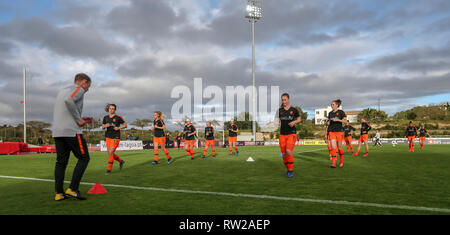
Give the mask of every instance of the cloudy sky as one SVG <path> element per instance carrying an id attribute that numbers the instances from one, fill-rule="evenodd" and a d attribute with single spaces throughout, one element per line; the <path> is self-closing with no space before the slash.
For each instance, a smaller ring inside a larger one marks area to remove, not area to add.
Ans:
<path id="1" fill-rule="evenodd" d="M 246 0 L 9 0 L 1 0 L 0 8 L 0 124 L 17 124 L 23 121 L 22 90 L 22 69 L 25 65 L 28 71 L 27 90 L 27 119 L 51 122 L 54 99 L 59 89 L 72 83 L 75 73 L 86 72 L 93 80 L 93 85 L 85 97 L 84 115 L 100 118 L 105 115 L 103 108 L 106 103 L 116 103 L 120 114 L 130 123 L 137 118 L 149 118 L 154 110 L 162 110 L 170 118 L 171 107 L 177 100 L 170 97 L 173 86 L 182 85 L 193 88 L 193 78 L 203 78 L 203 86 L 215 85 L 224 88 L 228 86 L 251 85 L 251 25 L 244 17 Z M 368 0 L 264 0 L 263 5 L 263 17 L 256 25 L 256 74 L 257 86 L 280 86 L 280 92 L 291 93 L 291 103 L 300 106 L 312 115 L 315 108 L 326 107 L 332 99 L 341 98 L 345 110 L 356 110 L 370 107 L 375 108 L 380 97 L 382 108 L 390 114 L 418 105 L 450 101 L 450 0 L 412 0 L 408 1 Z"/>

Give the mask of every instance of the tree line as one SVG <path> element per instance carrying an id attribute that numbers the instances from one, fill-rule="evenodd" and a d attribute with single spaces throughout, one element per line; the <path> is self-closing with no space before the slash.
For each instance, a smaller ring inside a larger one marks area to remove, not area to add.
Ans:
<path id="1" fill-rule="evenodd" d="M 448 102 L 437 105 L 418 106 L 407 110 L 398 112 L 391 116 L 382 110 L 368 108 L 363 110 L 358 115 L 358 119 L 365 117 L 370 123 L 388 123 L 379 129 L 388 133 L 388 137 L 402 137 L 406 120 L 417 121 L 417 124 L 424 122 L 426 128 L 430 130 L 442 131 L 437 134 L 450 135 L 450 127 L 439 127 L 438 121 L 450 121 L 450 105 Z M 50 123 L 39 121 L 27 121 L 27 142 L 32 143 L 37 143 L 37 137 L 42 136 L 45 142 L 49 144 L 53 144 L 53 140 L 51 137 Z M 298 138 L 321 138 L 323 126 L 318 126 L 314 125 L 314 120 L 307 120 L 308 114 L 303 111 L 301 107 L 296 106 L 303 121 L 296 125 L 298 133 Z M 146 127 L 151 129 L 153 126 L 153 120 L 149 119 L 137 119 L 130 123 L 138 128 L 131 128 L 121 131 L 123 140 L 129 135 L 139 136 L 140 140 L 150 140 L 153 138 L 152 131 L 145 130 Z M 0 126 L 0 141 L 23 141 L 23 123 L 16 126 L 6 125 Z M 104 139 L 104 131 L 95 131 L 102 126 L 102 120 L 98 119 L 91 124 L 84 126 L 85 135 L 89 143 L 99 143 L 99 141 Z M 244 112 L 233 118 L 241 131 L 252 131 L 252 126 L 251 116 L 249 112 Z M 184 125 L 184 119 L 174 123 L 179 127 L 179 130 L 173 131 L 167 131 L 171 139 L 175 139 L 177 135 L 181 135 Z M 213 126 L 218 127 L 229 126 L 229 121 L 223 122 L 219 122 L 215 120 L 211 120 Z M 269 139 L 279 139 L 279 128 L 269 135 Z M 216 132 L 216 139 L 222 139 L 222 133 Z M 262 129 L 257 122 L 256 127 L 258 132 Z M 228 131 L 225 131 L 225 136 L 228 137 Z M 202 136 L 202 129 L 198 135 Z M 435 121 L 434 125 L 431 121 Z"/>

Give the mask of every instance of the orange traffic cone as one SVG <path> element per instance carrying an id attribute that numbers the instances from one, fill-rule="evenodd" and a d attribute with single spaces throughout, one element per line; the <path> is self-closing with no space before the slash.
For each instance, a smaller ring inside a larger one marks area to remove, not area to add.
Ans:
<path id="1" fill-rule="evenodd" d="M 103 194 L 107 193 L 107 190 L 99 183 L 95 183 L 93 187 L 88 191 L 88 194 Z"/>

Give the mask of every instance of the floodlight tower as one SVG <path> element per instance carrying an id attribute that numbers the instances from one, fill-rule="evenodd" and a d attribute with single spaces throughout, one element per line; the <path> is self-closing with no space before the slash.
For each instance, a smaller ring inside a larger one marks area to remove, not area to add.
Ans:
<path id="1" fill-rule="evenodd" d="M 24 131 L 23 142 L 26 143 L 27 143 L 27 136 L 26 127 L 27 129 L 26 120 L 26 69 L 24 66 L 23 71 L 23 107 L 24 113 L 23 111 L 24 117 L 24 128 L 23 133 Z"/>
<path id="2" fill-rule="evenodd" d="M 252 118 L 253 118 L 252 122 L 252 126 L 253 138 L 256 145 L 256 122 L 257 118 L 256 109 L 256 98 L 255 75 L 255 33 L 254 35 L 255 29 L 255 22 L 261 18 L 262 18 L 262 0 L 248 0 L 247 2 L 246 9 L 246 13 L 245 18 L 249 19 L 250 24 L 251 22 L 252 34 L 252 95 L 253 103 Z"/>

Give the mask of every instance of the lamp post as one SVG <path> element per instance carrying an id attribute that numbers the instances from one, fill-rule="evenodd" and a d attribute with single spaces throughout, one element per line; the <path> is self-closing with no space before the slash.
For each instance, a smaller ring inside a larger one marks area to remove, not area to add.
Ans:
<path id="1" fill-rule="evenodd" d="M 256 144 L 256 122 L 257 118 L 256 111 L 256 98 L 255 75 L 255 34 L 254 36 L 255 28 L 255 22 L 261 18 L 262 18 L 262 0 L 248 0 L 247 2 L 246 9 L 246 13 L 245 18 L 249 19 L 250 24 L 251 22 L 252 34 L 252 99 L 253 103 L 252 118 L 253 118 L 252 122 L 252 126 L 253 138 Z"/>
<path id="2" fill-rule="evenodd" d="M 24 119 L 24 138 L 24 143 L 27 143 L 27 136 L 26 127 L 27 129 L 26 120 L 26 69 L 24 66 L 23 71 L 23 101 Z"/>

